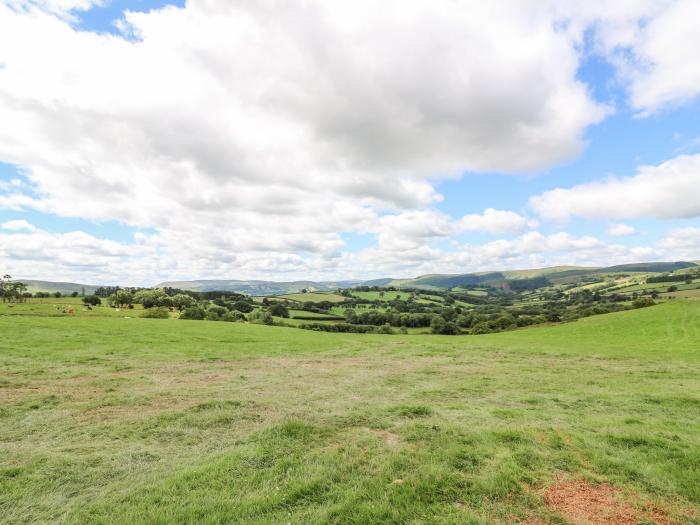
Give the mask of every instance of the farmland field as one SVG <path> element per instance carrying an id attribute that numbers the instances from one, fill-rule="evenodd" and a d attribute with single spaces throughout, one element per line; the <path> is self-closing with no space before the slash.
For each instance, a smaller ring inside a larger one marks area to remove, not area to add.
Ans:
<path id="1" fill-rule="evenodd" d="M 407 300 L 413 295 L 409 292 L 393 291 L 380 292 L 376 291 L 352 291 L 353 296 L 364 300 L 373 301 L 391 301 L 398 297 L 402 300 Z"/>
<path id="2" fill-rule="evenodd" d="M 677 301 L 644 309 L 590 317 L 571 323 L 479 336 L 391 336 L 324 333 L 248 324 L 113 317 L 17 315 L 0 314 L 0 523 L 205 523 L 348 523 L 440 523 L 583 523 L 561 496 L 567 494 L 594 511 L 635 517 L 626 523 L 698 524 L 700 497 L 700 301 Z"/>
<path id="3" fill-rule="evenodd" d="M 343 302 L 346 298 L 338 294 L 327 292 L 310 292 L 306 293 L 298 293 L 273 296 L 274 298 L 283 299 L 291 301 L 304 302 L 321 302 L 325 301 L 332 302 Z"/>

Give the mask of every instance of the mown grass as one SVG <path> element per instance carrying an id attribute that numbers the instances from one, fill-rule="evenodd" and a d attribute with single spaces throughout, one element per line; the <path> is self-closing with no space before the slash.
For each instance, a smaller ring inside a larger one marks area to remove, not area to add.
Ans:
<path id="1" fill-rule="evenodd" d="M 576 323 L 482 336 L 384 336 L 320 333 L 276 327 L 195 321 L 76 317 L 0 316 L 0 523 L 348 523 L 506 523 L 538 519 L 545 523 L 562 523 L 562 517 L 546 506 L 539 492 L 561 475 L 610 482 L 641 501 L 651 501 L 677 523 L 697 523 L 700 503 L 700 302 L 678 301 L 651 308 L 583 319 Z"/>

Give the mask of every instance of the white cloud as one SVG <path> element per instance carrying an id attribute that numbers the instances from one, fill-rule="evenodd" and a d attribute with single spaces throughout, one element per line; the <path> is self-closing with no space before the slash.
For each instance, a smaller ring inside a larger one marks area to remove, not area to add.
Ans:
<path id="1" fill-rule="evenodd" d="M 603 21 L 600 40 L 629 86 L 632 106 L 644 114 L 652 113 L 669 105 L 676 105 L 691 101 L 700 94 L 700 62 L 695 51 L 700 48 L 700 33 L 696 30 L 700 16 L 700 3 L 695 0 L 677 0 L 679 1 L 634 2 L 633 16 L 626 19 L 619 19 L 612 23 Z"/>
<path id="2" fill-rule="evenodd" d="M 494 234 L 517 234 L 533 228 L 537 227 L 537 222 L 522 216 L 512 211 L 497 210 L 490 208 L 485 210 L 483 214 L 479 215 L 476 214 L 466 215 L 460 220 L 460 231 L 479 231 Z"/>
<path id="3" fill-rule="evenodd" d="M 550 219 L 562 219 L 574 216 L 598 219 L 669 218 L 691 218 L 700 216 L 700 155 L 680 156 L 656 166 L 641 166 L 636 176 L 603 180 L 577 186 L 567 189 L 555 189 L 534 197 L 529 201 L 533 209 L 543 217 Z"/>
<path id="4" fill-rule="evenodd" d="M 159 230 L 162 243 L 195 243 L 200 250 L 226 257 L 273 251 L 289 256 L 305 252 L 330 257 L 343 247 L 341 231 L 364 231 L 383 214 L 422 211 L 441 199 L 431 181 L 473 170 L 519 172 L 548 167 L 577 157 L 583 146 L 581 135 L 587 126 L 601 119 L 606 110 L 591 99 L 584 84 L 577 80 L 578 52 L 570 34 L 554 27 L 549 10 L 514 2 L 494 7 L 482 3 L 428 2 L 329 2 L 243 3 L 211 0 L 186 3 L 186 7 L 125 15 L 137 42 L 73 29 L 68 23 L 39 9 L 14 10 L 0 4 L 0 160 L 22 166 L 34 192 L 14 191 L 0 196 L 0 206 L 15 209 L 33 207 L 45 213 L 119 222 Z M 505 226 L 486 226 L 487 231 L 521 231 L 504 216 Z"/>
<path id="5" fill-rule="evenodd" d="M 627 224 L 621 223 L 610 225 L 607 230 L 607 234 L 612 236 L 619 237 L 631 236 L 636 234 L 637 230 L 633 227 Z"/>
<path id="6" fill-rule="evenodd" d="M 1 229 L 13 231 L 19 231 L 23 230 L 30 231 L 36 231 L 36 227 L 25 220 L 18 219 L 20 220 L 12 220 L 4 222 L 0 227 Z"/>
<path id="7" fill-rule="evenodd" d="M 676 229 L 671 231 L 659 242 L 659 246 L 665 249 L 672 250 L 680 250 L 693 249 L 692 254 L 690 258 L 698 258 L 700 255 L 700 228 L 694 227 L 687 227 Z"/>
<path id="8" fill-rule="evenodd" d="M 592 260 L 595 250 L 617 257 L 627 256 L 589 237 L 535 234 L 535 221 L 511 211 L 491 209 L 457 219 L 433 210 L 440 198 L 434 181 L 472 171 L 528 172 L 575 159 L 585 145 L 581 134 L 611 110 L 593 100 L 586 85 L 577 79 L 584 33 L 595 24 L 602 52 L 613 58 L 629 83 L 635 106 L 644 111 L 692 97 L 693 73 L 664 76 L 676 88 L 643 88 L 643 78 L 654 78 L 687 55 L 670 45 L 668 58 L 654 51 L 669 25 L 646 31 L 666 13 L 653 2 L 631 1 L 588 4 L 556 2 L 390 1 L 233 2 L 224 0 L 191 0 L 185 7 L 126 14 L 126 38 L 80 31 L 71 26 L 72 14 L 98 3 L 91 0 L 11 0 L 0 6 L 0 160 L 21 166 L 27 184 L 0 184 L 0 208 L 16 210 L 31 208 L 50 214 L 120 222 L 158 232 L 126 244 L 35 231 L 30 238 L 4 238 L 5 262 L 23 261 L 39 272 L 73 274 L 80 261 L 110 261 L 110 278 L 125 280 L 222 276 L 236 277 L 337 276 L 432 269 L 548 262 L 554 249 Z M 521 236 L 465 248 L 463 256 L 450 255 L 437 246 L 461 232 Z M 347 253 L 342 232 L 376 234 L 378 245 L 359 254 Z M 669 188 L 685 193 L 685 201 L 668 213 L 694 216 L 697 207 L 687 175 Z M 594 205 L 559 209 L 543 195 L 541 216 L 595 215 Z M 635 216 L 647 189 L 617 203 L 621 220 Z M 622 183 L 625 190 L 640 187 L 638 177 L 598 183 L 603 189 Z M 663 193 L 654 195 L 653 214 L 665 207 Z M 599 195 L 595 186 L 560 191 Z M 71 245 L 75 256 L 60 255 L 57 248 Z M 638 69 L 646 56 L 653 57 L 653 68 Z M 625 63 L 623 49 L 634 55 L 634 63 Z M 603 209 L 616 206 L 604 196 Z M 14 245 L 32 242 L 30 251 Z"/>

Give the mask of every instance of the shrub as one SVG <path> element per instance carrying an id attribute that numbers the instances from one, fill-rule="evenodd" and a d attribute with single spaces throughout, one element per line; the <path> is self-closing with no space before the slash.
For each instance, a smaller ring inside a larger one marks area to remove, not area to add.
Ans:
<path id="1" fill-rule="evenodd" d="M 261 324 L 272 325 L 274 321 L 272 316 L 269 311 L 261 309 L 257 309 L 250 314 L 250 320 L 252 323 Z"/>
<path id="2" fill-rule="evenodd" d="M 459 333 L 459 327 L 455 323 L 450 321 L 446 321 L 442 316 L 435 316 L 431 322 L 431 329 L 432 333 L 436 334 L 447 335 L 454 335 Z"/>
<path id="3" fill-rule="evenodd" d="M 213 321 L 219 321 L 223 315 L 227 313 L 227 309 L 223 307 L 214 305 L 209 307 L 206 312 L 206 319 Z"/>
<path id="4" fill-rule="evenodd" d="M 648 297 L 643 297 L 645 298 L 639 298 L 635 300 L 632 304 L 633 308 L 643 308 L 651 306 L 653 306 L 656 304 L 654 300 L 653 299 Z"/>
<path id="5" fill-rule="evenodd" d="M 222 315 L 220 320 L 226 322 L 233 322 L 242 321 L 246 320 L 246 316 L 242 313 L 238 311 L 229 311 Z"/>
<path id="6" fill-rule="evenodd" d="M 254 309 L 253 305 L 246 301 L 240 300 L 242 301 L 238 301 L 233 304 L 233 308 L 243 313 L 250 313 Z"/>
<path id="7" fill-rule="evenodd" d="M 191 320 L 202 320 L 205 318 L 206 314 L 205 310 L 198 306 L 194 306 L 186 308 L 180 315 L 180 319 Z"/>
<path id="8" fill-rule="evenodd" d="M 140 317 L 145 318 L 165 319 L 169 318 L 169 309 L 165 307 L 156 307 L 154 308 L 145 309 L 141 314 Z"/>
<path id="9" fill-rule="evenodd" d="M 287 307 L 281 304 L 274 304 L 270 309 L 271 316 L 272 315 L 278 317 L 289 318 L 289 312 Z"/>
<path id="10" fill-rule="evenodd" d="M 86 306 L 97 306 L 102 304 L 101 298 L 95 295 L 91 295 L 83 298 L 82 301 Z"/>

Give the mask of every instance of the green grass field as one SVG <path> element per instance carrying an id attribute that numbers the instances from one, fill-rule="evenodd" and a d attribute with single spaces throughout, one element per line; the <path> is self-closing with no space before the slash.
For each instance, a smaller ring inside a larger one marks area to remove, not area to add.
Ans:
<path id="1" fill-rule="evenodd" d="M 325 301 L 337 303 L 338 302 L 342 302 L 347 299 L 343 296 L 332 292 L 310 292 L 306 293 L 298 293 L 272 296 L 269 298 L 284 299 L 291 301 L 304 302 L 321 302 Z"/>
<path id="2" fill-rule="evenodd" d="M 408 300 L 413 295 L 409 292 L 393 291 L 380 292 L 378 291 L 356 291 L 352 290 L 352 295 L 357 298 L 369 301 L 390 301 L 394 300 L 398 297 L 402 300 Z"/>
<path id="3" fill-rule="evenodd" d="M 197 524 L 375 524 L 541 524 L 586 523 L 552 495 L 573 489 L 584 510 L 605 506 L 608 511 L 634 516 L 634 521 L 600 521 L 596 523 L 700 524 L 700 301 L 672 301 L 656 307 L 587 318 L 574 323 L 482 336 L 391 336 L 324 333 L 247 324 L 93 316 L 63 317 L 0 314 L 0 523 Z M 610 500 L 588 497 L 597 490 L 614 494 Z"/>

